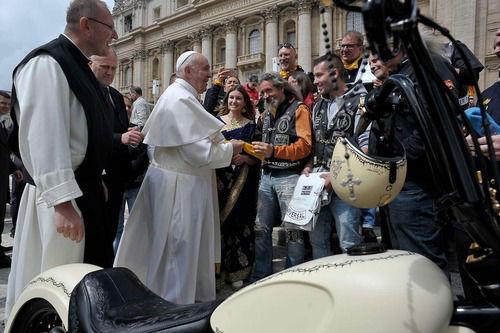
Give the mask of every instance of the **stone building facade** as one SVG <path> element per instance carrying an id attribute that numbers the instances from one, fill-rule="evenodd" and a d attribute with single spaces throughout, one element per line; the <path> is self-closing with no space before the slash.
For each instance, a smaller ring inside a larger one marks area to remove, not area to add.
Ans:
<path id="1" fill-rule="evenodd" d="M 203 53 L 208 59 L 215 75 L 221 66 L 237 68 L 241 80 L 245 81 L 251 74 L 259 74 L 273 69 L 273 58 L 277 57 L 278 45 L 289 42 L 297 48 L 298 62 L 306 71 L 311 71 L 312 60 L 324 53 L 325 45 L 321 27 L 322 22 L 327 23 L 329 36 L 333 36 L 334 46 L 337 51 L 342 35 L 349 30 L 363 31 L 361 15 L 345 11 L 334 6 L 326 8 L 325 14 L 321 16 L 319 11 L 322 4 L 319 0 L 116 0 L 112 12 L 119 37 L 115 44 L 119 60 L 119 68 L 113 85 L 125 93 L 131 85 L 141 86 L 147 99 L 153 102 L 152 88 L 153 80 L 160 80 L 160 93 L 168 86 L 169 80 L 174 71 L 175 60 L 184 51 L 193 50 Z M 487 87 L 498 79 L 499 60 L 493 53 L 493 40 L 495 32 L 500 26 L 500 0 L 419 0 L 419 6 L 422 13 L 435 19 L 449 29 L 456 38 L 466 43 L 486 66 L 481 76 L 480 87 Z"/>

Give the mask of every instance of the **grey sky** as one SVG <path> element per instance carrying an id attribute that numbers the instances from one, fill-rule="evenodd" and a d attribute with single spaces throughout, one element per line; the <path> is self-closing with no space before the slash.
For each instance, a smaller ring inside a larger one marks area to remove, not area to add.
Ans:
<path id="1" fill-rule="evenodd" d="M 18 0 L 12 1 L 4 0 L 0 0 L 1 9 L 0 14 L 0 90 L 11 90 L 11 78 L 13 69 L 29 51 L 53 39 L 63 32 L 65 24 L 65 12 L 71 0 Z M 114 5 L 114 0 L 104 0 L 107 4 L 111 11 Z"/>

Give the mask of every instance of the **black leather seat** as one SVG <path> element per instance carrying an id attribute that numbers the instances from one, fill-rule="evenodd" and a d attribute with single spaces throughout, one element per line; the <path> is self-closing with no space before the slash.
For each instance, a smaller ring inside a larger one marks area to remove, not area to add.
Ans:
<path id="1" fill-rule="evenodd" d="M 185 333 L 212 332 L 209 323 L 210 316 L 220 302 L 211 302 L 188 305 L 177 305 L 166 301 L 151 291 L 139 281 L 135 274 L 125 268 L 111 268 L 97 271 L 87 274 L 73 290 L 70 301 L 69 318 L 69 332 L 104 332 L 108 333 L 121 332 L 148 332 Z"/>

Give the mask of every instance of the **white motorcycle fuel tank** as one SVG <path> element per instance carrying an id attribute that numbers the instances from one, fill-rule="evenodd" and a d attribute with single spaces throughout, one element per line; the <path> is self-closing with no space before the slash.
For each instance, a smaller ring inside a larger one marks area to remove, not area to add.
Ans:
<path id="1" fill-rule="evenodd" d="M 344 254 L 327 257 L 302 264 L 272 275 L 245 288 L 230 297 L 217 308 L 211 318 L 211 325 L 214 332 L 219 333 L 290 333 L 377 332 L 392 333 L 415 332 L 451 332 L 449 325 L 453 310 L 453 297 L 450 285 L 445 275 L 435 264 L 423 256 L 410 252 L 392 250 L 382 253 L 358 256 Z"/>

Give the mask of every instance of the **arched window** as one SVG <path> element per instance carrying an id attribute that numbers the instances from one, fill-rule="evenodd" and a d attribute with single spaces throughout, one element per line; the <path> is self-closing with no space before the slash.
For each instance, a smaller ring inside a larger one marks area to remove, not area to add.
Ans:
<path id="1" fill-rule="evenodd" d="M 296 47 L 297 46 L 296 41 L 296 28 L 295 21 L 291 20 L 285 23 L 284 28 L 285 39 L 284 41 L 285 43 L 289 43 Z"/>
<path id="2" fill-rule="evenodd" d="M 216 63 L 225 63 L 226 59 L 226 54 L 225 39 L 223 38 L 221 38 L 217 40 L 216 45 Z"/>
<path id="3" fill-rule="evenodd" d="M 347 17 L 347 31 L 357 31 L 363 34 L 365 33 L 363 22 L 362 14 L 357 12 L 348 12 Z"/>
<path id="4" fill-rule="evenodd" d="M 132 68 L 129 66 L 128 65 L 125 69 L 124 82 L 124 86 L 131 86 L 132 84 Z"/>
<path id="5" fill-rule="evenodd" d="M 250 32 L 248 37 L 249 47 L 249 54 L 253 54 L 258 53 L 261 51 L 260 42 L 260 31 L 257 29 L 255 29 Z"/>
<path id="6" fill-rule="evenodd" d="M 159 79 L 159 60 L 156 58 L 155 58 L 152 63 L 152 78 L 155 79 Z"/>

